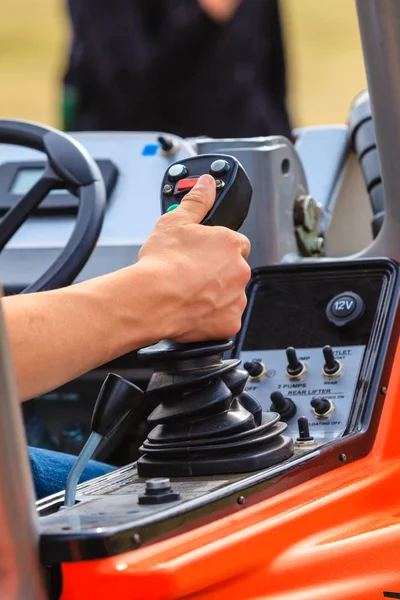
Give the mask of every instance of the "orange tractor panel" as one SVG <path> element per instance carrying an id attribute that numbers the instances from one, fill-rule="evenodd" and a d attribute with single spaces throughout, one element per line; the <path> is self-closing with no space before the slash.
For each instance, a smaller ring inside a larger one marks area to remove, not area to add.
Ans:
<path id="1" fill-rule="evenodd" d="M 251 507 L 239 506 L 235 515 L 223 518 L 194 530 L 113 558 L 63 565 L 63 600 L 110 600 L 176 600 L 180 599 L 225 600 L 287 600 L 291 599 L 360 600 L 384 598 L 400 598 L 400 448 L 398 426 L 400 419 L 400 350 L 398 346 L 378 433 L 372 450 L 367 457 L 323 475 Z"/>

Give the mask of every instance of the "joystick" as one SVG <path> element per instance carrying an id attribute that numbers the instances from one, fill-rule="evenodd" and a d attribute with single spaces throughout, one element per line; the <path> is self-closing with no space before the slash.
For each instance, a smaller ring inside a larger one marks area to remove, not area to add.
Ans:
<path id="1" fill-rule="evenodd" d="M 147 420 L 153 428 L 139 450 L 142 454 L 137 463 L 139 477 L 185 477 L 248 472 L 266 468 L 290 458 L 294 452 L 292 439 L 282 435 L 287 427 L 276 412 L 263 412 L 259 403 L 244 390 L 249 374 L 239 369 L 240 359 L 223 360 L 223 354 L 232 350 L 233 342 L 224 340 L 193 344 L 179 344 L 165 339 L 157 344 L 140 350 L 137 357 L 151 362 L 154 372 L 146 391 L 146 399 L 160 402 Z M 242 224 L 248 212 L 252 191 L 250 183 L 244 169 L 235 158 L 225 155 L 203 155 L 184 160 L 169 167 L 162 182 L 161 206 L 164 213 L 173 210 L 202 174 L 209 173 L 216 177 L 216 201 L 201 224 L 208 225 L 221 225 L 237 230 Z"/>

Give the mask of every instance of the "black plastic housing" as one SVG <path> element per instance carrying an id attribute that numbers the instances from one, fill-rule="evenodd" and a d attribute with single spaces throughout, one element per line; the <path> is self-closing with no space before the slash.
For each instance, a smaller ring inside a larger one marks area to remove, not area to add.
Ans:
<path id="1" fill-rule="evenodd" d="M 169 167 L 179 164 L 186 166 L 187 174 L 181 179 L 197 178 L 204 174 L 210 174 L 210 165 L 217 160 L 226 160 L 230 167 L 227 172 L 214 177 L 223 183 L 223 187 L 219 189 L 217 185 L 216 198 L 213 206 L 202 222 L 203 225 L 223 226 L 238 231 L 246 218 L 250 205 L 252 194 L 252 189 L 250 181 L 240 162 L 234 156 L 218 154 L 205 154 L 178 161 Z M 176 192 L 177 182 L 170 182 L 167 169 L 161 187 L 161 208 L 163 214 L 173 205 L 180 203 L 187 192 Z M 163 191 L 166 185 L 171 185 L 174 189 L 172 194 L 166 195 Z"/>

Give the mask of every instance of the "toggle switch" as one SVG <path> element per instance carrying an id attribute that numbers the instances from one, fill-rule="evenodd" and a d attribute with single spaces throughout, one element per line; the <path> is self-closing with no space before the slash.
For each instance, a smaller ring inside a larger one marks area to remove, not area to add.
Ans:
<path id="1" fill-rule="evenodd" d="M 306 374 L 307 370 L 306 366 L 303 362 L 298 360 L 296 351 L 293 347 L 289 347 L 286 352 L 288 363 L 286 370 L 286 373 L 289 379 L 300 379 Z"/>
<path id="2" fill-rule="evenodd" d="M 335 409 L 335 405 L 330 400 L 323 398 L 315 398 L 311 401 L 311 405 L 314 413 L 317 418 L 327 418 L 333 415 Z"/>
<path id="3" fill-rule="evenodd" d="M 334 358 L 333 350 L 332 350 L 331 346 L 327 345 L 323 348 L 323 353 L 325 361 L 322 371 L 324 376 L 331 378 L 337 378 L 341 376 L 344 368 L 342 363 Z"/>
<path id="4" fill-rule="evenodd" d="M 257 360 L 253 360 L 251 361 L 246 361 L 243 366 L 246 371 L 247 371 L 249 375 L 249 379 L 254 381 L 262 379 L 266 374 L 266 367 L 261 361 Z"/>
<path id="5" fill-rule="evenodd" d="M 310 434 L 309 427 L 309 423 L 307 418 L 303 416 L 298 419 L 298 429 L 299 435 L 296 440 L 296 445 L 305 445 L 310 446 L 315 444 L 315 440 Z"/>
<path id="6" fill-rule="evenodd" d="M 282 421 L 286 422 L 293 418 L 297 411 L 296 405 L 291 398 L 284 397 L 282 393 L 278 391 L 274 391 L 270 396 L 272 404 L 270 410 L 276 412 L 280 415 Z"/>

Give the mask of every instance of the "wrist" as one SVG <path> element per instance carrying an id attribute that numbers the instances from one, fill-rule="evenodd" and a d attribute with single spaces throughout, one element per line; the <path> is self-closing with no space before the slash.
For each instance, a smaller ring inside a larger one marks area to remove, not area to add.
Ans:
<path id="1" fill-rule="evenodd" d="M 82 288 L 79 293 L 87 294 L 90 299 L 90 311 L 92 318 L 96 319 L 102 329 L 102 341 L 105 345 L 106 361 L 112 360 L 131 351 L 157 342 L 168 334 L 167 324 L 168 320 L 168 310 L 162 290 L 164 289 L 162 275 L 153 265 L 147 265 L 145 261 L 140 261 L 134 265 L 102 277 L 79 284 Z"/>

